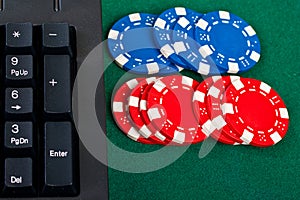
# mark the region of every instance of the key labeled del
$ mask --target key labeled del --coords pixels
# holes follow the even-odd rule
[[[22,182],[22,176],[17,176],[19,177],[15,176],[11,176],[10,181],[11,184],[22,184],[23,180]]]

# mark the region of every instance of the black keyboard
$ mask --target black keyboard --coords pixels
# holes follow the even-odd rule
[[[0,0],[0,57],[1,61],[0,70],[1,74],[0,87],[1,96],[0,105],[1,114],[0,157],[0,198],[11,198],[20,199],[24,197],[32,199],[108,199],[107,176],[107,168],[93,157],[86,149],[80,140],[74,124],[72,99],[73,85],[79,67],[90,51],[101,42],[101,12],[100,2],[95,0],[86,1],[82,0],[22,0],[6,1]],[[105,123],[104,98],[100,91],[104,91],[103,84],[100,84],[98,94],[102,105],[96,107],[103,110],[98,117],[103,128]],[[101,66],[102,59],[100,54],[99,59],[99,66]],[[106,154],[106,146],[102,147]]]

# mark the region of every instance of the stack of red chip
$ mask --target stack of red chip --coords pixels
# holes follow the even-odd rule
[[[186,76],[173,75],[171,76],[157,78],[153,77],[149,78],[138,78],[130,80],[125,83],[119,88],[115,94],[112,105],[112,109],[115,120],[121,130],[132,140],[147,144],[176,145],[187,145],[201,142],[210,136],[220,142],[231,145],[248,144],[255,146],[262,147],[272,146],[280,141],[285,135],[287,131],[289,121],[288,112],[283,101],[280,97],[271,87],[264,83],[255,79],[243,78],[236,76],[214,76],[206,79],[200,83]]]

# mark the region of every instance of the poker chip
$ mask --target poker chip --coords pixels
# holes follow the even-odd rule
[[[224,11],[216,11],[205,14],[197,23],[195,30],[195,39],[201,46],[199,51],[203,58],[211,57],[218,67],[223,69],[230,73],[235,73],[247,71],[255,65],[259,61],[260,55],[260,43],[255,31],[245,20],[231,13]]]
[[[131,92],[129,99],[129,111],[131,118],[137,129],[140,134],[149,140],[151,140],[159,144],[164,144],[165,137],[156,137],[155,134],[156,130],[150,129],[148,127],[143,120],[141,115],[140,108],[140,102],[141,98],[145,91],[145,90],[149,84],[153,83],[157,79],[155,77],[151,77],[144,80],[139,82],[139,83]]]
[[[172,63],[160,53],[155,44],[152,35],[153,29],[153,25],[157,17],[156,15],[144,13],[134,13],[129,15],[122,18],[114,24],[109,32],[108,37],[108,48],[112,56],[117,64],[122,68],[133,73],[142,74],[168,74],[178,72],[179,68]]]
[[[161,53],[167,58],[171,60],[174,63],[184,68],[188,68],[185,62],[176,53],[174,49],[175,46],[180,44],[174,43],[172,37],[174,31],[173,29],[177,21],[180,17],[185,16],[194,11],[181,7],[174,7],[176,8],[171,8],[161,13],[157,18],[154,24],[154,28],[153,35],[154,39],[157,44],[159,48]]]
[[[154,83],[151,83],[145,88],[140,100],[140,105],[139,107],[141,116],[143,121],[147,127],[146,131],[147,129],[154,135],[151,135],[151,137],[155,137],[159,139],[160,140],[159,144],[166,145],[178,146],[179,145],[188,145],[191,143],[181,143],[173,142],[168,138],[161,133],[160,130],[158,130],[152,125],[147,113],[148,108],[147,107],[147,102],[148,94],[151,88],[153,87]]]
[[[188,48],[192,48],[197,44],[195,40],[194,39],[194,30],[196,22],[203,16],[203,14],[192,11],[189,15],[183,16],[179,18],[174,26],[172,33],[172,38],[173,42],[181,45],[178,45],[174,46],[175,53],[180,56],[180,58],[184,60],[188,67],[192,70],[196,68],[194,66],[190,66],[189,60],[187,59],[193,57],[183,53],[188,51]],[[183,47],[185,48],[180,48]]]
[[[163,134],[163,135],[172,140],[172,142],[181,144],[186,143],[197,143],[202,141],[207,138],[207,136],[197,121],[194,115],[192,108],[192,97],[195,90],[199,83],[191,78],[185,76],[171,75],[173,76],[168,76],[156,81],[150,89],[148,93],[147,102],[147,113],[150,120],[153,126]]]
[[[221,130],[218,130],[217,127],[212,122],[210,114],[210,109],[208,109],[210,103],[208,103],[207,98],[208,93],[211,87],[216,83],[220,81],[222,81],[223,77],[219,76],[213,76],[206,79],[202,82],[199,85],[196,89],[193,96],[193,107],[195,115],[197,118],[204,131],[213,138],[220,142],[227,144],[233,145],[237,145],[241,144],[239,143],[223,134],[222,134]]]
[[[289,119],[288,111],[282,99],[277,92],[264,82],[258,80],[247,78],[242,78],[232,82],[232,84],[227,88],[226,93],[227,98],[223,100],[224,103],[223,110],[226,114],[226,121],[234,128],[236,132],[240,134],[240,138],[254,146],[263,147],[271,146],[278,143],[285,136],[288,129]]]
[[[237,76],[222,76],[221,78],[213,83],[207,93],[206,100],[207,109],[210,116],[211,121],[213,129],[211,129],[211,133],[210,136],[217,140],[218,140],[224,143],[229,144],[237,145],[242,144],[246,145],[247,143],[240,139],[240,136],[234,131],[230,125],[226,122],[224,113],[222,111],[222,106],[224,106],[221,102],[224,97],[225,90],[231,85],[232,81],[238,80],[241,77]]]
[[[174,45],[175,53],[180,56],[181,60],[182,58],[190,69],[204,75],[213,75],[226,73],[226,70],[217,67],[212,60],[208,56],[205,60],[199,52],[200,47],[201,48],[200,44],[197,43],[195,39],[195,25],[202,17],[204,15],[193,11],[187,15],[179,18],[179,19],[174,27],[173,36],[173,42],[179,45]]]
[[[140,81],[145,80],[142,78],[137,78],[128,81],[121,86],[116,92],[113,99],[112,107],[112,111],[114,118],[115,121],[119,128],[131,139],[135,141],[147,144],[154,144],[154,142],[145,138],[137,131],[132,122],[130,115],[128,111],[128,99],[132,90],[133,89],[137,86]]]
[[[151,132],[153,135],[150,136],[155,137],[159,139],[163,144],[164,145],[176,145],[179,143],[172,143],[170,139],[169,139],[160,132],[161,131],[157,129],[152,125],[147,113],[148,110],[147,103],[148,94],[151,88],[153,87],[154,83],[151,83],[145,88],[140,100],[140,105],[139,107],[141,116],[143,121],[147,127]]]

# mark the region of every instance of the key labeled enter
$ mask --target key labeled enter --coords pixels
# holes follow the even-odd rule
[[[75,170],[74,161],[74,131],[71,122],[46,122],[44,126],[44,161],[45,171],[42,188],[42,193],[47,194],[51,193],[55,189],[57,191],[61,191],[72,194],[75,190],[75,179],[74,174]]]
[[[32,113],[33,111],[33,89],[31,88],[7,88],[5,91],[5,111],[10,114],[23,114]]]

